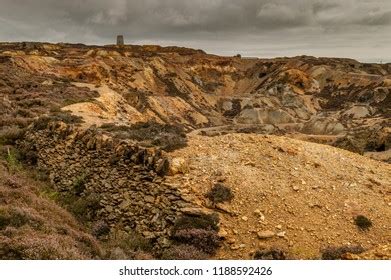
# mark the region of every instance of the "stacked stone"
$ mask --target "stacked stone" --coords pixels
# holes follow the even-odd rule
[[[27,133],[24,145],[28,145],[37,151],[39,168],[48,171],[51,181],[57,190],[61,192],[72,192],[77,178],[83,178],[84,190],[79,195],[97,194],[99,198],[99,209],[97,213],[97,220],[103,220],[113,228],[118,228],[130,231],[135,231],[162,244],[166,244],[173,224],[178,216],[182,213],[182,209],[187,209],[193,206],[184,199],[179,189],[165,182],[164,176],[168,169],[168,160],[164,156],[161,150],[154,148],[146,148],[139,146],[136,142],[118,141],[93,129],[82,131],[74,127],[60,123],[53,123],[46,130],[36,131],[31,130]]]

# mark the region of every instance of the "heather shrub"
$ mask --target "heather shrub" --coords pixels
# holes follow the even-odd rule
[[[17,110],[14,113],[15,116],[20,116],[24,118],[34,118],[36,115],[30,110],[25,109],[21,108]]]
[[[173,228],[173,232],[184,229],[198,229],[213,230],[217,231],[219,227],[218,228],[219,219],[217,214],[210,214],[212,215],[192,216],[188,215],[184,215],[177,219],[175,223]]]
[[[234,196],[230,188],[220,183],[216,183],[206,195],[206,197],[214,203],[220,203],[232,200]]]
[[[169,151],[185,147],[187,144],[187,140],[185,131],[183,127],[177,125],[161,124],[154,122],[150,121],[145,123],[139,123],[129,126],[110,124],[103,124],[100,128],[106,131],[112,132],[117,138],[124,139],[132,139],[141,142],[145,146],[157,146],[164,150]]]
[[[38,131],[46,129],[51,120],[50,118],[46,116],[43,116],[41,117],[33,123],[33,126],[34,130]]]
[[[30,172],[32,178],[38,181],[44,182],[48,182],[50,178],[49,177],[49,172],[45,170],[41,169],[37,167],[37,168],[32,169]]]
[[[73,115],[69,112],[65,111],[61,111],[51,116],[51,118],[55,121],[61,121],[67,124],[73,124],[82,123],[83,121],[82,117]]]
[[[5,168],[0,168],[0,259],[88,259],[99,258],[102,256],[100,246],[97,241],[83,231],[82,225],[78,224],[73,216],[50,200],[47,197],[43,192],[45,188],[49,189],[51,188],[24,175],[28,172],[21,171],[11,175],[7,172]]]
[[[88,192],[88,193],[85,197],[85,199],[89,209],[94,212],[95,212],[100,209],[101,209],[101,203],[100,205],[101,197],[98,193],[94,192]]]
[[[56,122],[61,121],[67,124],[76,124],[81,123],[83,122],[82,117],[73,115],[66,111],[58,111],[60,112],[55,112],[50,115],[46,116],[42,116],[37,120],[35,121],[33,126],[34,130],[38,131],[46,129],[51,122]]]
[[[204,260],[208,259],[208,254],[191,245],[184,244],[180,244],[178,245],[174,245],[167,249],[163,251],[163,253],[161,257],[161,259],[166,260]]]
[[[16,176],[14,176],[7,178],[5,181],[5,185],[13,189],[17,189],[22,187],[21,183],[20,182]]]
[[[366,250],[360,245],[355,245],[353,246],[349,246],[333,247],[329,247],[323,250],[322,251],[322,259],[325,260],[337,260],[344,259],[344,256],[349,253],[355,254],[359,254],[364,252]]]
[[[122,249],[118,247],[113,247],[109,246],[106,253],[105,259],[114,260],[126,260],[131,258],[130,255],[126,254]]]
[[[106,244],[107,248],[112,248],[107,253],[106,258],[111,259],[131,259],[135,257],[139,253],[145,253],[152,252],[153,246],[151,241],[138,234],[134,232],[128,232],[117,230],[118,231],[113,231],[109,234],[107,243]]]
[[[359,229],[363,231],[368,230],[369,230],[370,227],[372,227],[372,221],[366,217],[362,215],[357,215],[354,220],[356,225]]]
[[[7,127],[9,128],[2,129],[0,132],[0,144],[5,145],[13,145],[15,144],[17,140],[19,140],[23,138],[25,134],[25,129],[23,129],[16,127]]]
[[[256,260],[284,260],[286,259],[286,255],[284,251],[279,249],[271,249],[267,250],[257,250],[254,254],[253,259]]]
[[[20,145],[18,145],[18,159],[24,163],[35,166],[37,163],[39,158],[38,153],[31,145],[20,143]]]
[[[4,239],[0,238],[0,245],[2,249],[1,254],[1,258],[5,259],[32,260],[52,260],[83,259],[91,258],[89,254],[76,246],[76,243],[71,238],[55,235],[45,235],[37,232],[28,231],[24,232],[18,232],[24,235],[15,235],[10,243],[11,239]]]
[[[104,221],[102,220],[96,221],[98,222],[93,223],[91,231],[94,237],[100,238],[106,236],[110,233],[110,228],[108,224]]]
[[[11,116],[2,116],[0,119],[0,127],[4,127],[6,126],[23,128],[27,127],[33,120],[34,119],[29,119]]]
[[[39,238],[33,236],[28,238],[23,242],[21,242],[20,250],[22,250],[23,258],[27,259],[38,260],[47,260],[70,259],[82,259],[87,258],[73,246],[69,246],[56,236],[49,236],[45,239]]]
[[[43,226],[43,221],[41,217],[30,214],[28,211],[20,208],[15,207],[12,207],[8,208],[1,208],[0,211],[0,229],[3,229],[9,226],[16,228],[22,227],[22,226],[26,225],[30,225],[32,228],[39,229]]]
[[[30,109],[33,107],[44,107],[48,105],[48,104],[49,103],[44,100],[39,98],[31,99],[28,98],[17,101],[17,105],[22,108],[25,108]]]
[[[153,260],[155,259],[153,255],[150,253],[143,252],[141,251],[137,251],[137,253],[136,251],[132,257],[132,259],[137,260]]]
[[[221,244],[221,240],[216,231],[203,229],[190,228],[188,229],[184,229],[176,231],[172,237],[176,241],[180,243],[191,245],[200,250],[208,254],[214,254]]]
[[[173,227],[172,234],[172,238],[177,244],[181,244],[190,245],[205,253],[212,255],[217,249],[220,245],[221,240],[218,234],[218,228],[219,219],[217,214],[213,214],[209,215],[205,215],[195,216],[185,215],[177,219]]]
[[[68,210],[74,214],[79,220],[84,221],[89,221],[93,220],[96,216],[96,212],[101,208],[100,201],[100,196],[96,193],[89,193],[82,197],[72,194],[68,194],[60,196],[60,201],[66,206]]]

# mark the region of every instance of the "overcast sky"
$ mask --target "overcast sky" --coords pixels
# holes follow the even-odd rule
[[[0,41],[38,41],[83,43],[88,44],[113,44],[117,34],[124,34],[126,43],[133,44],[152,44],[185,46],[203,49],[211,53],[230,55],[240,53],[245,56],[271,57],[300,55],[304,54],[318,56],[351,57],[362,61],[391,62],[391,0],[168,0],[0,0]]]

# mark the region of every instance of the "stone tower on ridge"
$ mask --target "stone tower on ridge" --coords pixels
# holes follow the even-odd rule
[[[124,44],[124,36],[122,35],[118,35],[117,38],[117,46],[123,46]]]

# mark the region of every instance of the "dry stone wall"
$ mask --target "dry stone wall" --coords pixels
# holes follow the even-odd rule
[[[113,228],[119,228],[140,233],[146,237],[155,240],[160,244],[166,244],[170,232],[170,228],[181,213],[194,209],[189,199],[184,196],[176,186],[165,183],[164,175],[168,168],[168,161],[159,149],[139,147],[135,142],[120,141],[98,132],[93,129],[83,131],[60,122],[49,124],[47,129],[36,131],[32,130],[27,133],[24,141],[20,146],[28,147],[30,151],[35,151],[38,159],[37,164],[39,168],[48,172],[52,183],[59,192],[65,192],[75,193],[80,197],[94,195],[98,198],[99,208],[96,212],[96,219],[105,221]]]

